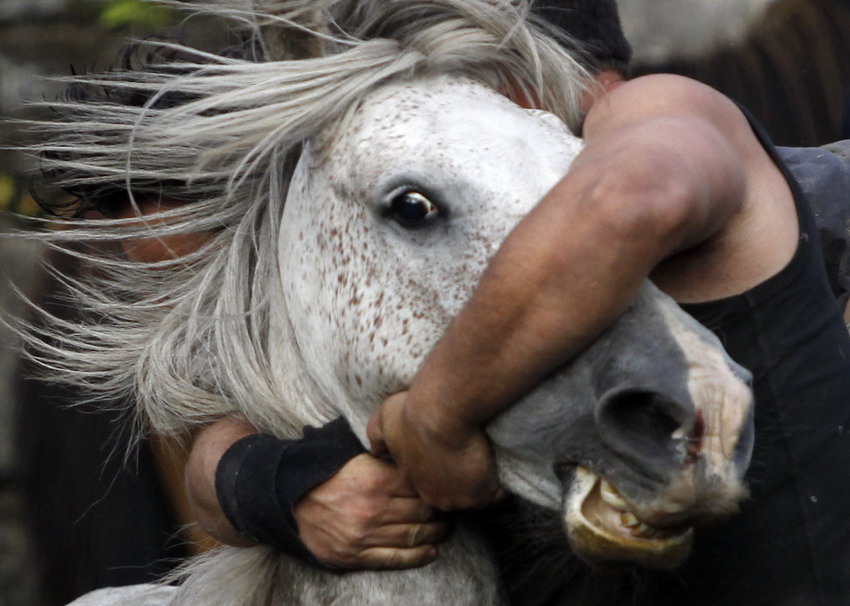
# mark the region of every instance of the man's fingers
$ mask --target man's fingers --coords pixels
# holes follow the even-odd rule
[[[438,513],[436,509],[426,504],[417,498],[394,498],[385,505],[380,513],[376,518],[376,522],[385,525],[397,523],[420,523],[433,521],[435,517]]]
[[[418,499],[419,495],[409,478],[393,463],[385,463],[392,468],[393,475],[391,483],[387,487],[388,494],[396,498],[411,499]]]
[[[369,421],[367,425],[367,436],[370,442],[370,451],[372,455],[379,457],[388,454],[388,450],[384,439],[382,425],[382,417],[380,409]]]
[[[474,490],[458,490],[454,492],[437,491],[431,492],[423,490],[421,498],[426,503],[437,510],[445,512],[459,510],[476,510],[488,507],[505,498],[507,494],[499,485],[492,482],[479,484]]]
[[[425,545],[434,544],[442,540],[446,533],[447,529],[447,523],[438,521],[429,523],[408,525],[404,532],[407,546],[411,548]]]
[[[398,413],[406,400],[406,392],[399,392],[389,397],[384,401],[379,409],[371,419],[367,425],[367,435],[371,444],[371,453],[376,456],[382,456],[390,454],[393,449],[393,445],[387,443],[387,440],[393,441],[393,420],[397,419]],[[390,425],[388,428],[386,424]]]
[[[374,530],[364,541],[364,546],[368,548],[380,547],[401,548],[412,548],[436,543],[444,537],[447,529],[447,523],[440,521],[417,524],[396,524],[384,526]]]
[[[385,547],[375,547],[364,550],[356,557],[356,562],[352,563],[351,568],[390,569],[402,569],[420,567],[430,563],[437,557],[437,548],[433,545],[424,545],[416,547],[404,549]]]
[[[469,480],[474,475],[460,473],[460,481],[447,481],[444,485],[433,487],[427,484],[420,487],[420,497],[423,502],[441,511],[464,510],[474,510],[489,506],[498,500],[504,497],[504,492],[498,482],[498,478],[491,474],[481,477],[476,481]]]
[[[502,496],[490,442],[481,429],[474,427],[456,427],[447,440],[445,433],[435,432],[409,418],[410,405],[407,392],[401,392],[386,399],[367,427],[367,433],[372,444],[372,454],[392,454],[401,473],[393,482],[392,496],[412,496],[413,487],[425,503],[442,510],[461,509],[477,509],[491,504]]]

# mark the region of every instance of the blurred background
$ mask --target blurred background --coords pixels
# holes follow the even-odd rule
[[[181,450],[179,444],[142,442],[125,461],[128,439],[126,420],[117,412],[67,408],[80,394],[27,377],[34,374],[19,358],[14,337],[0,324],[0,606],[50,606],[67,603],[78,596],[99,587],[152,581],[197,548],[191,543],[203,538],[184,529],[184,502],[179,499]],[[185,20],[185,14],[136,0],[0,0],[0,119],[20,119],[34,115],[25,105],[26,100],[55,98],[64,86],[49,80],[49,76],[103,70],[117,64],[120,51],[130,39],[162,34],[173,35],[203,48],[219,49],[236,41],[222,24],[207,18]],[[6,313],[27,314],[11,285],[38,301],[48,300],[53,312],[70,316],[76,312],[50,296],[56,291],[38,264],[49,254],[30,241],[2,237],[2,232],[31,228],[20,216],[36,216],[41,211],[31,192],[36,162],[5,149],[0,149],[0,306]],[[26,135],[12,123],[0,122],[0,147],[22,143]],[[47,196],[62,196],[60,192],[40,192]]]
[[[123,449],[120,416],[115,414],[80,414],[65,407],[75,396],[57,387],[23,379],[27,368],[19,362],[13,336],[0,325],[0,606],[48,606],[62,604],[96,587],[146,581],[163,572],[195,548],[186,544],[198,538],[181,530],[187,516],[174,496],[179,486],[179,453],[173,458],[176,446],[144,443],[126,465],[122,456],[109,456]],[[634,74],[668,71],[691,76],[714,86],[749,108],[781,145],[814,146],[849,137],[848,122],[850,91],[850,0],[619,0],[624,25],[635,51]],[[184,15],[137,0],[0,0],[0,118],[26,118],[25,99],[54,98],[62,88],[45,77],[109,68],[129,38],[180,31],[180,36],[205,48],[221,48],[237,41],[222,24],[209,19],[184,20]],[[0,309],[25,314],[10,283],[36,299],[51,289],[38,265],[45,252],[29,242],[0,237]],[[14,215],[34,216],[40,211],[30,191],[33,162],[5,149],[0,149],[0,233],[28,226]],[[24,135],[11,123],[1,122],[0,147],[21,142]]]

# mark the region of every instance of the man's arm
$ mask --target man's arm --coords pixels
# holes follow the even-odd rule
[[[224,544],[243,547],[252,546],[255,542],[236,530],[221,510],[215,485],[216,469],[219,462],[227,450],[240,439],[257,433],[256,429],[245,421],[230,417],[216,422],[202,429],[194,440],[185,472],[185,483],[187,496],[198,523],[212,537]]]
[[[495,469],[482,426],[552,370],[582,351],[629,306],[640,284],[661,261],[701,243],[709,255],[736,247],[727,237],[727,226],[757,189],[751,175],[766,170],[765,155],[742,114],[724,97],[702,85],[678,77],[652,76],[624,84],[594,104],[585,123],[586,146],[567,174],[509,236],[492,261],[473,296],[424,363],[407,393],[389,399],[369,425],[375,453],[388,451],[409,476],[425,501],[440,508],[473,507],[488,503],[497,491]],[[764,279],[765,268],[743,262],[716,289],[705,283],[690,284],[661,272],[659,278],[681,297],[713,298]]]
[[[352,458],[340,463],[330,477],[302,494],[294,503],[275,502],[282,507],[290,508],[298,528],[282,527],[279,535],[256,537],[268,543],[279,545],[290,554],[307,557],[305,550],[324,565],[336,568],[405,568],[425,565],[436,557],[436,544],[445,533],[446,523],[436,518],[433,508],[425,505],[395,466],[366,454],[356,454]],[[227,417],[203,429],[196,438],[186,470],[187,491],[199,524],[220,542],[237,546],[250,546],[256,542],[235,528],[223,511],[216,481],[217,472],[222,460],[235,444],[244,438],[257,435],[257,430],[245,421]],[[252,498],[267,501],[279,495],[274,480],[279,477],[275,470],[282,467],[286,478],[286,469],[295,466],[303,468],[299,461],[292,460],[292,449],[279,449],[271,460],[255,457],[247,461],[248,472],[261,480],[272,478],[272,482],[263,482],[263,494],[254,494]],[[274,508],[262,510],[263,517],[272,514],[274,519],[246,520],[252,528],[279,528],[287,514]],[[253,495],[229,494],[227,498],[237,502]],[[256,512],[247,506],[241,512],[252,516]],[[285,444],[266,436],[268,442]]]

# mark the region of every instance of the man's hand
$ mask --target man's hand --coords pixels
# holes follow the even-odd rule
[[[409,392],[402,392],[387,399],[369,423],[368,435],[372,445],[372,452],[377,455],[390,454],[404,472],[424,502],[443,510],[478,508],[491,504],[504,495],[499,486],[495,463],[489,441],[481,429],[476,427],[436,427],[421,415],[412,403]]]
[[[436,518],[434,509],[423,502],[395,465],[375,458],[366,453],[354,458],[332,477],[309,492],[296,503],[293,512],[297,521],[301,540],[320,561],[331,566],[356,569],[399,569],[423,566],[434,560],[437,554],[436,543],[445,535],[446,523]]]

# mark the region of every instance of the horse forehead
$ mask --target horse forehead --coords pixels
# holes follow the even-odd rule
[[[524,109],[487,87],[469,80],[447,77],[438,77],[415,82],[388,84],[369,96],[354,117],[351,127],[338,141],[346,156],[359,164],[385,168],[390,165],[437,161],[444,167],[452,166],[465,174],[490,166],[495,168],[500,156],[507,161],[513,162],[520,157],[544,170],[554,162],[558,171],[564,171],[566,160],[574,155],[578,141],[554,115]],[[483,166],[464,160],[475,155],[487,155],[489,162]],[[371,158],[372,163],[363,163],[364,154]]]
[[[460,103],[472,103],[476,105],[488,104],[502,107],[506,111],[521,109],[508,99],[489,88],[470,79],[448,76],[434,76],[413,80],[391,82],[378,88],[367,96],[361,108],[361,115],[366,122],[378,121],[383,117],[387,117],[393,122],[402,122],[411,117],[446,114]]]

